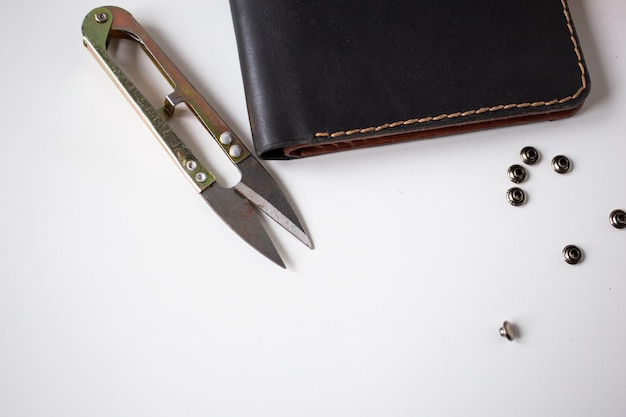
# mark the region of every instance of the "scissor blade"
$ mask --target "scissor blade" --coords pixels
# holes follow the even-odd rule
[[[237,164],[242,173],[242,179],[234,188],[246,198],[312,250],[313,246],[298,218],[276,182],[266,170],[259,163],[254,157],[249,157]]]
[[[201,192],[202,196],[218,215],[242,238],[258,251],[281,267],[286,268],[274,245],[270,239],[267,233],[259,221],[257,214],[250,202],[240,195],[232,188],[222,188],[218,184],[214,184]]]

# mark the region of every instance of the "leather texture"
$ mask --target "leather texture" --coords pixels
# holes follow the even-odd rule
[[[578,110],[589,92],[590,83],[581,50],[565,0],[496,1],[492,0],[389,0],[383,1],[343,0],[230,0],[254,144],[258,155],[268,159],[285,159],[498,126],[569,116]]]

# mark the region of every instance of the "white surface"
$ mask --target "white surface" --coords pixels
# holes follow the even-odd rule
[[[264,163],[289,194],[316,246],[312,252],[274,224],[267,224],[289,269],[281,270],[246,245],[199,198],[82,44],[80,26],[85,13],[98,5],[80,1],[7,3],[0,31],[0,75],[3,80],[0,132],[0,416],[518,416],[623,416],[626,409],[626,332],[626,232],[610,228],[607,217],[614,208],[626,208],[624,131],[626,127],[626,5],[622,0],[572,0],[570,4],[592,79],[592,92],[583,110],[574,118],[287,162]],[[118,3],[132,13],[250,145],[251,141],[229,8],[226,0],[136,1]],[[528,205],[515,209],[505,202],[506,170],[523,146],[536,145],[545,159],[529,169],[531,178],[523,187],[531,196]],[[571,267],[561,260],[561,248],[576,243],[587,253],[583,264]],[[576,168],[563,177],[552,172],[548,161],[557,153],[570,156]],[[516,323],[523,334],[511,344],[497,334],[503,319]]]

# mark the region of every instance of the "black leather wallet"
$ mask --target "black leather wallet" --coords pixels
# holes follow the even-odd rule
[[[497,1],[493,0],[395,0],[375,1],[353,0],[230,0],[254,144],[259,156],[269,159],[295,158],[335,151],[540,120],[550,120],[572,115],[581,107],[589,91],[590,82],[566,0]]]

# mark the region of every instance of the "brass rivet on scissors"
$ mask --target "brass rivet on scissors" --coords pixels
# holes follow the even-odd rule
[[[234,158],[239,158],[242,154],[242,148],[238,145],[233,145],[229,150],[229,154]]]
[[[232,142],[232,135],[230,132],[226,131],[221,134],[219,138],[220,143],[224,145],[230,145]]]
[[[189,160],[188,162],[187,160],[186,166],[187,170],[192,171],[196,170],[198,165],[197,166],[197,162],[193,160]]]
[[[96,13],[94,17],[97,23],[104,23],[108,21],[108,15],[105,13]]]

